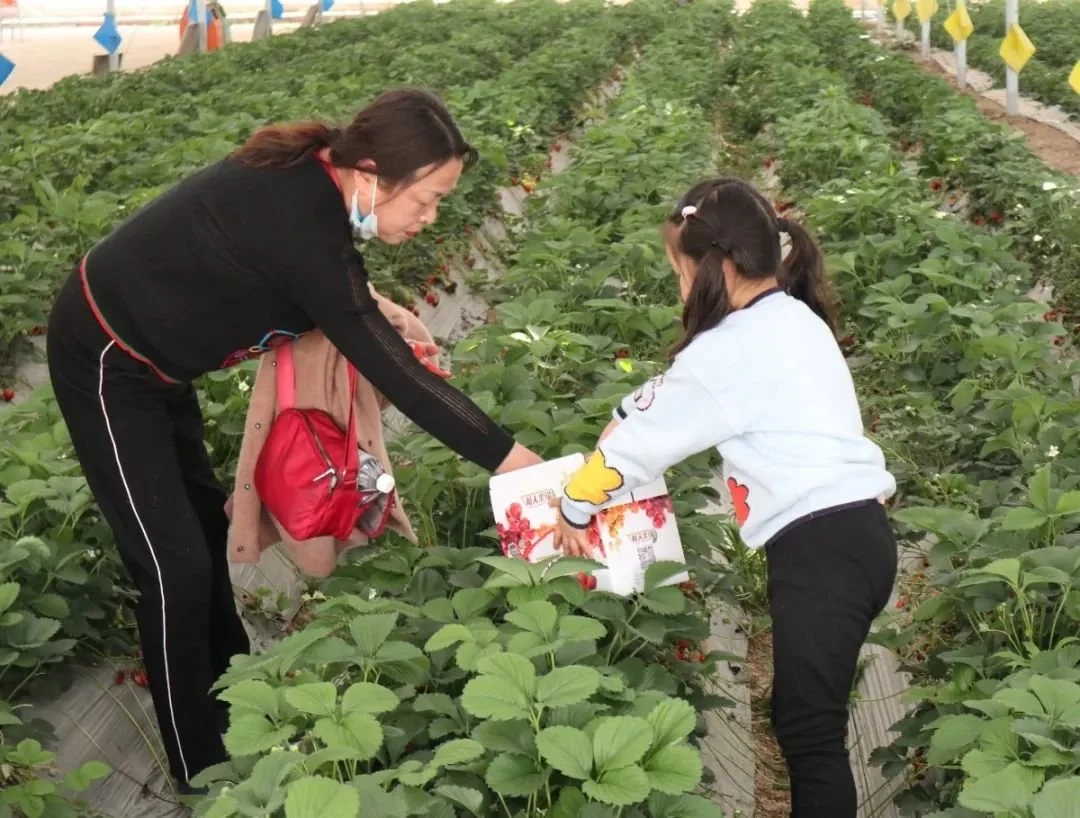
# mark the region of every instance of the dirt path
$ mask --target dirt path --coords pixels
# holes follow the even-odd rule
[[[752,732],[755,751],[755,805],[754,818],[787,818],[790,814],[790,787],[786,765],[781,755],[770,721],[771,706],[770,702],[773,672],[771,632],[763,629],[749,640],[747,655],[747,664],[750,676]]]

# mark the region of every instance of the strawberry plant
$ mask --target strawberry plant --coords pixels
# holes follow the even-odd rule
[[[959,95],[947,81],[924,71],[905,55],[893,53],[868,41],[844,4],[830,0],[815,0],[811,7],[809,35],[821,49],[830,67],[841,72],[856,91],[872,93],[874,105],[896,129],[895,135],[934,190],[942,192],[942,209],[962,209],[974,222],[1012,238],[1012,253],[1027,262],[1055,287],[1055,299],[1075,315],[1080,308],[1074,272],[1080,259],[1080,187],[1072,176],[1050,170],[1009,127],[987,121],[970,97]]]
[[[233,781],[202,805],[206,815],[247,814],[252,808],[271,813],[318,792],[341,802],[341,816],[374,809],[378,815],[453,815],[456,806],[478,815],[614,815],[615,809],[640,804],[631,815],[718,814],[705,799],[687,794],[701,777],[701,761],[693,746],[697,717],[690,703],[673,697],[712,663],[664,665],[667,633],[698,634],[679,591],[658,584],[681,566],[658,564],[650,569],[645,593],[633,603],[607,595],[587,595],[579,586],[574,573],[595,564],[576,559],[532,566],[518,559],[488,556],[486,548],[445,549],[399,550],[366,558],[327,585],[327,597],[304,630],[280,642],[261,656],[241,661],[218,683],[231,711],[226,743],[234,759],[204,774],[207,782]]]

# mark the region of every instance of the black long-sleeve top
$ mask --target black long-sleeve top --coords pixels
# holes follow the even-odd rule
[[[369,291],[362,257],[356,250],[340,190],[323,163],[315,159],[288,169],[250,167],[227,159],[194,174],[132,216],[91,250],[84,264],[84,280],[91,305],[106,330],[126,349],[170,381],[189,382],[204,373],[234,365],[318,327],[371,384],[415,423],[465,458],[493,471],[510,451],[514,440],[463,394],[426,369],[380,311]]]

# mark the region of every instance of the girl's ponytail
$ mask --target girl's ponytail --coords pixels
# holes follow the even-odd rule
[[[825,274],[825,267],[822,253],[808,230],[800,224],[780,218],[779,229],[789,235],[791,242],[791,250],[783,262],[780,283],[789,294],[807,305],[826,322],[835,335],[837,331],[837,310],[835,293]]]

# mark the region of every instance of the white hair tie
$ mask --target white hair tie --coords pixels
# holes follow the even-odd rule
[[[698,208],[693,205],[685,205],[681,211],[681,215],[684,220],[692,216],[698,212]]]

